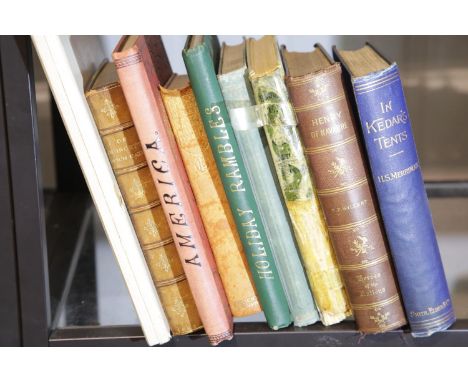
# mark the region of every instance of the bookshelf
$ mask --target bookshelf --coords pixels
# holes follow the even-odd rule
[[[28,36],[3,36],[0,40],[0,100],[0,252],[0,341],[1,345],[52,346],[146,346],[145,340],[129,297],[78,166],[58,111],[39,83],[43,75],[33,57],[34,49]],[[458,320],[452,328],[424,339],[414,339],[406,329],[375,336],[360,336],[351,320],[327,328],[319,324],[303,328],[290,327],[278,332],[270,331],[260,316],[249,322],[242,321],[235,324],[235,339],[221,346],[462,346],[468,343],[468,262],[459,251],[468,242],[468,159],[457,153],[458,144],[467,138],[466,132],[456,140],[446,138],[450,149],[444,156],[431,153],[431,130],[427,135],[415,130],[417,142],[421,142],[423,169],[429,168],[426,185],[442,252]],[[166,346],[208,346],[207,337],[200,333],[172,339]],[[413,105],[416,90],[410,87],[408,100],[413,120],[423,121],[417,104]],[[53,145],[49,147],[43,144],[47,139],[41,125],[47,117],[52,125]],[[457,54],[452,66],[459,69],[468,64],[468,55]],[[447,169],[458,160],[459,170],[448,173],[438,167],[437,157]],[[53,181],[49,180],[45,167],[55,162]],[[440,58],[435,58],[439,70],[445,70]],[[464,112],[451,104],[451,114]],[[424,62],[415,62],[412,68],[424,68]],[[349,43],[359,43],[364,37],[353,39],[348,37]],[[49,105],[49,115],[44,116],[44,104]],[[406,55],[411,42],[404,40]],[[321,37],[333,41],[331,37]]]

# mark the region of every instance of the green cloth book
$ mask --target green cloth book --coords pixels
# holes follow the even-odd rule
[[[183,57],[208,138],[234,218],[236,223],[252,274],[260,302],[269,325],[273,330],[289,326],[292,320],[285,293],[282,286],[280,276],[273,257],[272,250],[267,238],[266,232],[239,149],[217,77],[216,68],[219,58],[219,44],[217,38],[213,36],[190,36],[183,52]]]
[[[221,61],[218,78],[230,116],[236,139],[240,148],[258,206],[264,222],[267,234],[286,294],[295,325],[304,326],[312,324],[319,320],[319,315],[314,302],[301,262],[285,207],[281,199],[281,190],[275,181],[271,158],[264,131],[260,127],[264,124],[254,100],[250,84],[247,78],[247,71],[245,51],[245,43],[233,46],[224,45],[221,54]]]

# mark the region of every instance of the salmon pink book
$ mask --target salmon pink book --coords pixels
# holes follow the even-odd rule
[[[171,67],[160,36],[123,36],[112,54],[124,94],[146,157],[167,220],[202,322],[211,344],[216,345],[225,340],[231,339],[233,335],[232,317],[216,266],[214,259],[175,139],[172,134],[170,124],[162,100],[159,85],[165,84],[172,74]]]

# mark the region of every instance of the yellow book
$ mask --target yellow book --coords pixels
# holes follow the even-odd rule
[[[335,256],[327,230],[323,214],[309,174],[308,166],[298,132],[296,119],[284,81],[284,72],[276,40],[273,36],[267,36],[259,40],[249,39],[247,45],[247,56],[249,76],[266,134],[278,179],[291,220],[294,232],[309,282],[324,325],[330,325],[341,321],[351,314],[351,310]]]
[[[215,259],[233,316],[241,317],[253,314],[261,311],[239,235],[219,176],[214,158],[203,125],[192,90],[187,77],[174,75],[161,90],[164,102],[176,141],[178,145],[201,216]]]

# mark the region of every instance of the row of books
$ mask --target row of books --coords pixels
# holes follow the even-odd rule
[[[268,324],[274,331],[291,325],[304,326],[320,321],[329,326],[353,315],[360,333],[380,333],[409,324],[414,336],[426,336],[449,327],[455,319],[426,196],[397,65],[368,45],[352,52],[334,48],[334,61],[320,45],[310,52],[292,52],[279,47],[273,36],[247,40],[236,46],[220,46],[216,36],[190,36],[182,54],[189,75],[174,75],[160,36],[124,36],[113,52],[113,62],[105,62],[97,71],[84,92],[170,328],[174,335],[186,334],[204,328],[212,345],[233,338],[233,318],[264,312]]]

